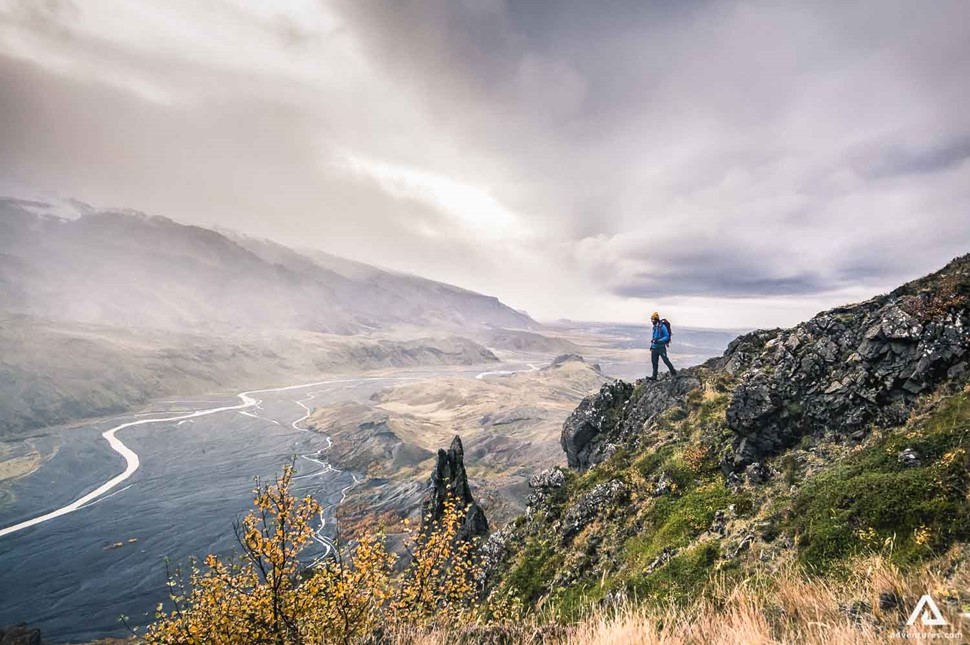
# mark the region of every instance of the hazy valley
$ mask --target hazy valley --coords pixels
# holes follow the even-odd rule
[[[498,523],[524,511],[532,471],[558,463],[560,425],[579,401],[613,377],[646,372],[649,360],[644,327],[561,322],[543,325],[491,298],[448,285],[313,252],[298,252],[274,243],[180,224],[127,211],[98,212],[78,203],[68,219],[50,213],[48,204],[5,199],[0,206],[0,380],[0,530],[17,530],[0,539],[16,545],[19,562],[6,573],[8,583],[36,589],[3,612],[0,624],[25,619],[39,624],[56,639],[123,634],[111,625],[120,609],[107,600],[136,578],[148,584],[123,604],[125,612],[147,610],[164,584],[162,556],[202,556],[209,543],[230,550],[223,531],[244,506],[247,477],[271,472],[294,455],[311,491],[330,502],[320,535],[361,533],[383,521],[397,527],[405,517],[417,517],[436,451],[459,433],[465,440],[472,486]],[[683,328],[671,355],[685,365],[719,352],[734,334]],[[118,459],[100,434],[118,424],[147,423],[119,431],[123,445],[134,444],[137,470],[99,496],[98,486],[119,470]],[[88,534],[84,565],[62,578],[67,562],[43,555],[70,551],[63,531],[47,532],[56,525]],[[182,508],[199,495],[200,509],[166,530],[157,530],[156,507]],[[97,498],[82,507],[28,528],[15,528],[44,512],[53,513],[88,492]],[[63,609],[33,615],[26,609],[53,592],[63,597]],[[83,628],[70,615],[87,602],[99,602],[99,618]],[[252,405],[234,403],[232,392],[270,388]],[[123,522],[120,509],[139,509],[136,521]],[[99,518],[93,526],[84,517],[95,508]],[[100,589],[84,600],[90,584]]]
[[[317,254],[315,260],[273,243],[220,233],[131,212],[96,212],[80,204],[73,220],[48,214],[45,204],[0,199],[0,317],[0,376],[0,437],[79,418],[117,412],[150,399],[175,393],[189,394],[245,385],[273,384],[314,373],[423,365],[464,365],[498,360],[483,346],[456,334],[504,326],[531,328],[537,323],[491,298],[439,283]]]

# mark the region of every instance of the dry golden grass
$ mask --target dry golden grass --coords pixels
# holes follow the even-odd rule
[[[947,556],[906,575],[879,554],[858,560],[836,579],[807,575],[792,564],[777,571],[764,571],[738,582],[715,577],[706,596],[688,605],[638,605],[628,602],[594,612],[578,624],[566,625],[527,614],[523,620],[488,624],[476,622],[482,616],[476,611],[449,612],[437,595],[420,620],[394,620],[369,623],[362,629],[331,639],[336,632],[325,630],[306,639],[281,635],[280,643],[346,642],[421,645],[510,645],[514,643],[572,645],[715,645],[720,643],[826,645],[832,643],[858,645],[893,642],[905,634],[909,640],[930,639],[964,643],[970,641],[970,622],[960,616],[970,608],[970,579],[962,547],[954,547]],[[906,624],[922,595],[931,594],[949,625],[925,627],[918,618],[912,626]],[[173,631],[170,638],[159,638],[159,624],[150,633],[150,641],[179,643],[242,642],[232,638],[210,640],[195,633]],[[879,600],[891,594],[899,601],[881,610]],[[348,590],[351,595],[364,593],[368,588],[353,584]],[[187,615],[171,615],[165,621],[185,621]],[[333,601],[330,592],[323,599]]]
[[[953,642],[965,642],[970,634],[970,622],[960,618],[962,595],[970,588],[970,575],[950,559],[938,562],[914,574],[904,575],[881,556],[873,556],[856,563],[839,582],[807,575],[792,567],[768,576],[753,577],[731,586],[722,580],[715,583],[712,595],[689,608],[623,607],[580,624],[571,633],[568,642],[598,644],[780,643],[817,644],[841,643],[856,644],[885,643],[901,632],[934,634],[956,633]],[[950,626],[923,626],[919,620],[911,627],[906,622],[922,595],[928,593],[933,596]],[[880,610],[880,595],[894,594],[900,601],[896,607]]]
[[[894,642],[902,631],[912,639],[929,637],[947,642],[970,642],[970,619],[963,619],[970,582],[958,548],[947,558],[906,576],[879,555],[858,561],[838,582],[804,574],[794,567],[731,584],[716,579],[710,596],[688,607],[624,605],[593,613],[586,620],[569,627],[542,627],[528,623],[495,627],[461,627],[443,631],[396,633],[395,642],[419,645],[443,645],[457,643],[558,643],[572,645],[599,645],[790,644],[825,645],[834,644],[865,645]],[[950,626],[905,625],[921,596],[930,593]],[[880,610],[880,594],[895,594],[900,600],[896,607]]]

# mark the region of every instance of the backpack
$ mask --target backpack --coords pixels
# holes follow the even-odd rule
[[[669,337],[668,342],[668,346],[672,341],[672,328],[670,322],[666,319],[661,319],[660,324],[666,327],[667,332]]]

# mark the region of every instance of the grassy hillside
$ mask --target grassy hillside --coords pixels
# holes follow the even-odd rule
[[[569,473],[564,486],[539,500],[531,515],[512,524],[506,541],[517,549],[494,574],[496,591],[574,619],[609,598],[691,601],[716,588],[714,573],[741,580],[766,562],[774,569],[796,562],[817,573],[841,572],[852,559],[877,552],[901,567],[937,557],[970,537],[970,505],[967,500],[970,441],[970,388],[928,396],[910,422],[899,428],[878,430],[866,443],[847,447],[811,441],[772,460],[770,480],[760,485],[746,482],[728,486],[718,464],[717,447],[731,437],[725,419],[730,382],[708,372],[684,405],[660,417],[643,439],[643,450],[620,450],[610,459],[582,474]],[[623,493],[590,508],[590,518],[581,514],[582,502],[613,481],[623,485]],[[907,448],[921,454],[919,466],[905,466],[898,457]]]
[[[956,558],[941,583],[950,587],[965,568],[962,545],[970,538],[970,392],[967,363],[970,353],[970,255],[934,274],[870,301],[826,312],[791,330],[760,331],[738,338],[723,356],[659,382],[611,383],[583,403],[565,423],[562,440],[571,467],[537,481],[528,512],[492,536],[483,549],[490,564],[489,593],[535,609],[542,620],[573,621],[608,608],[643,603],[648,616],[672,602],[685,609],[703,601],[722,608],[729,590],[754,576],[807,576],[819,585],[843,585],[859,559],[875,557],[906,576],[945,558]]]

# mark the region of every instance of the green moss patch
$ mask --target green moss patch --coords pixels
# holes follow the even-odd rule
[[[666,563],[651,573],[643,572],[630,578],[626,586],[628,593],[640,601],[658,600],[671,601],[689,601],[695,599],[702,591],[710,579],[720,553],[720,543],[716,541],[702,543],[675,555]]]
[[[622,558],[628,571],[637,571],[644,569],[666,548],[681,548],[709,528],[716,512],[735,502],[731,494],[721,483],[713,481],[679,495],[670,495],[658,498],[642,520],[642,531],[628,540],[624,546]]]
[[[561,552],[557,554],[552,544],[548,542],[530,541],[516,559],[505,579],[504,585],[510,594],[520,599],[525,606],[531,605],[538,601],[548,590],[550,582],[555,575],[563,560]]]
[[[794,500],[788,524],[796,537],[801,561],[815,569],[827,570],[840,560],[868,549],[885,549],[898,564],[915,562],[940,552],[954,542],[970,538],[970,505],[967,501],[968,471],[970,464],[970,403],[966,392],[951,397],[937,406],[928,417],[894,433],[804,485]],[[920,465],[908,467],[899,462],[898,454],[909,447],[920,455]]]

